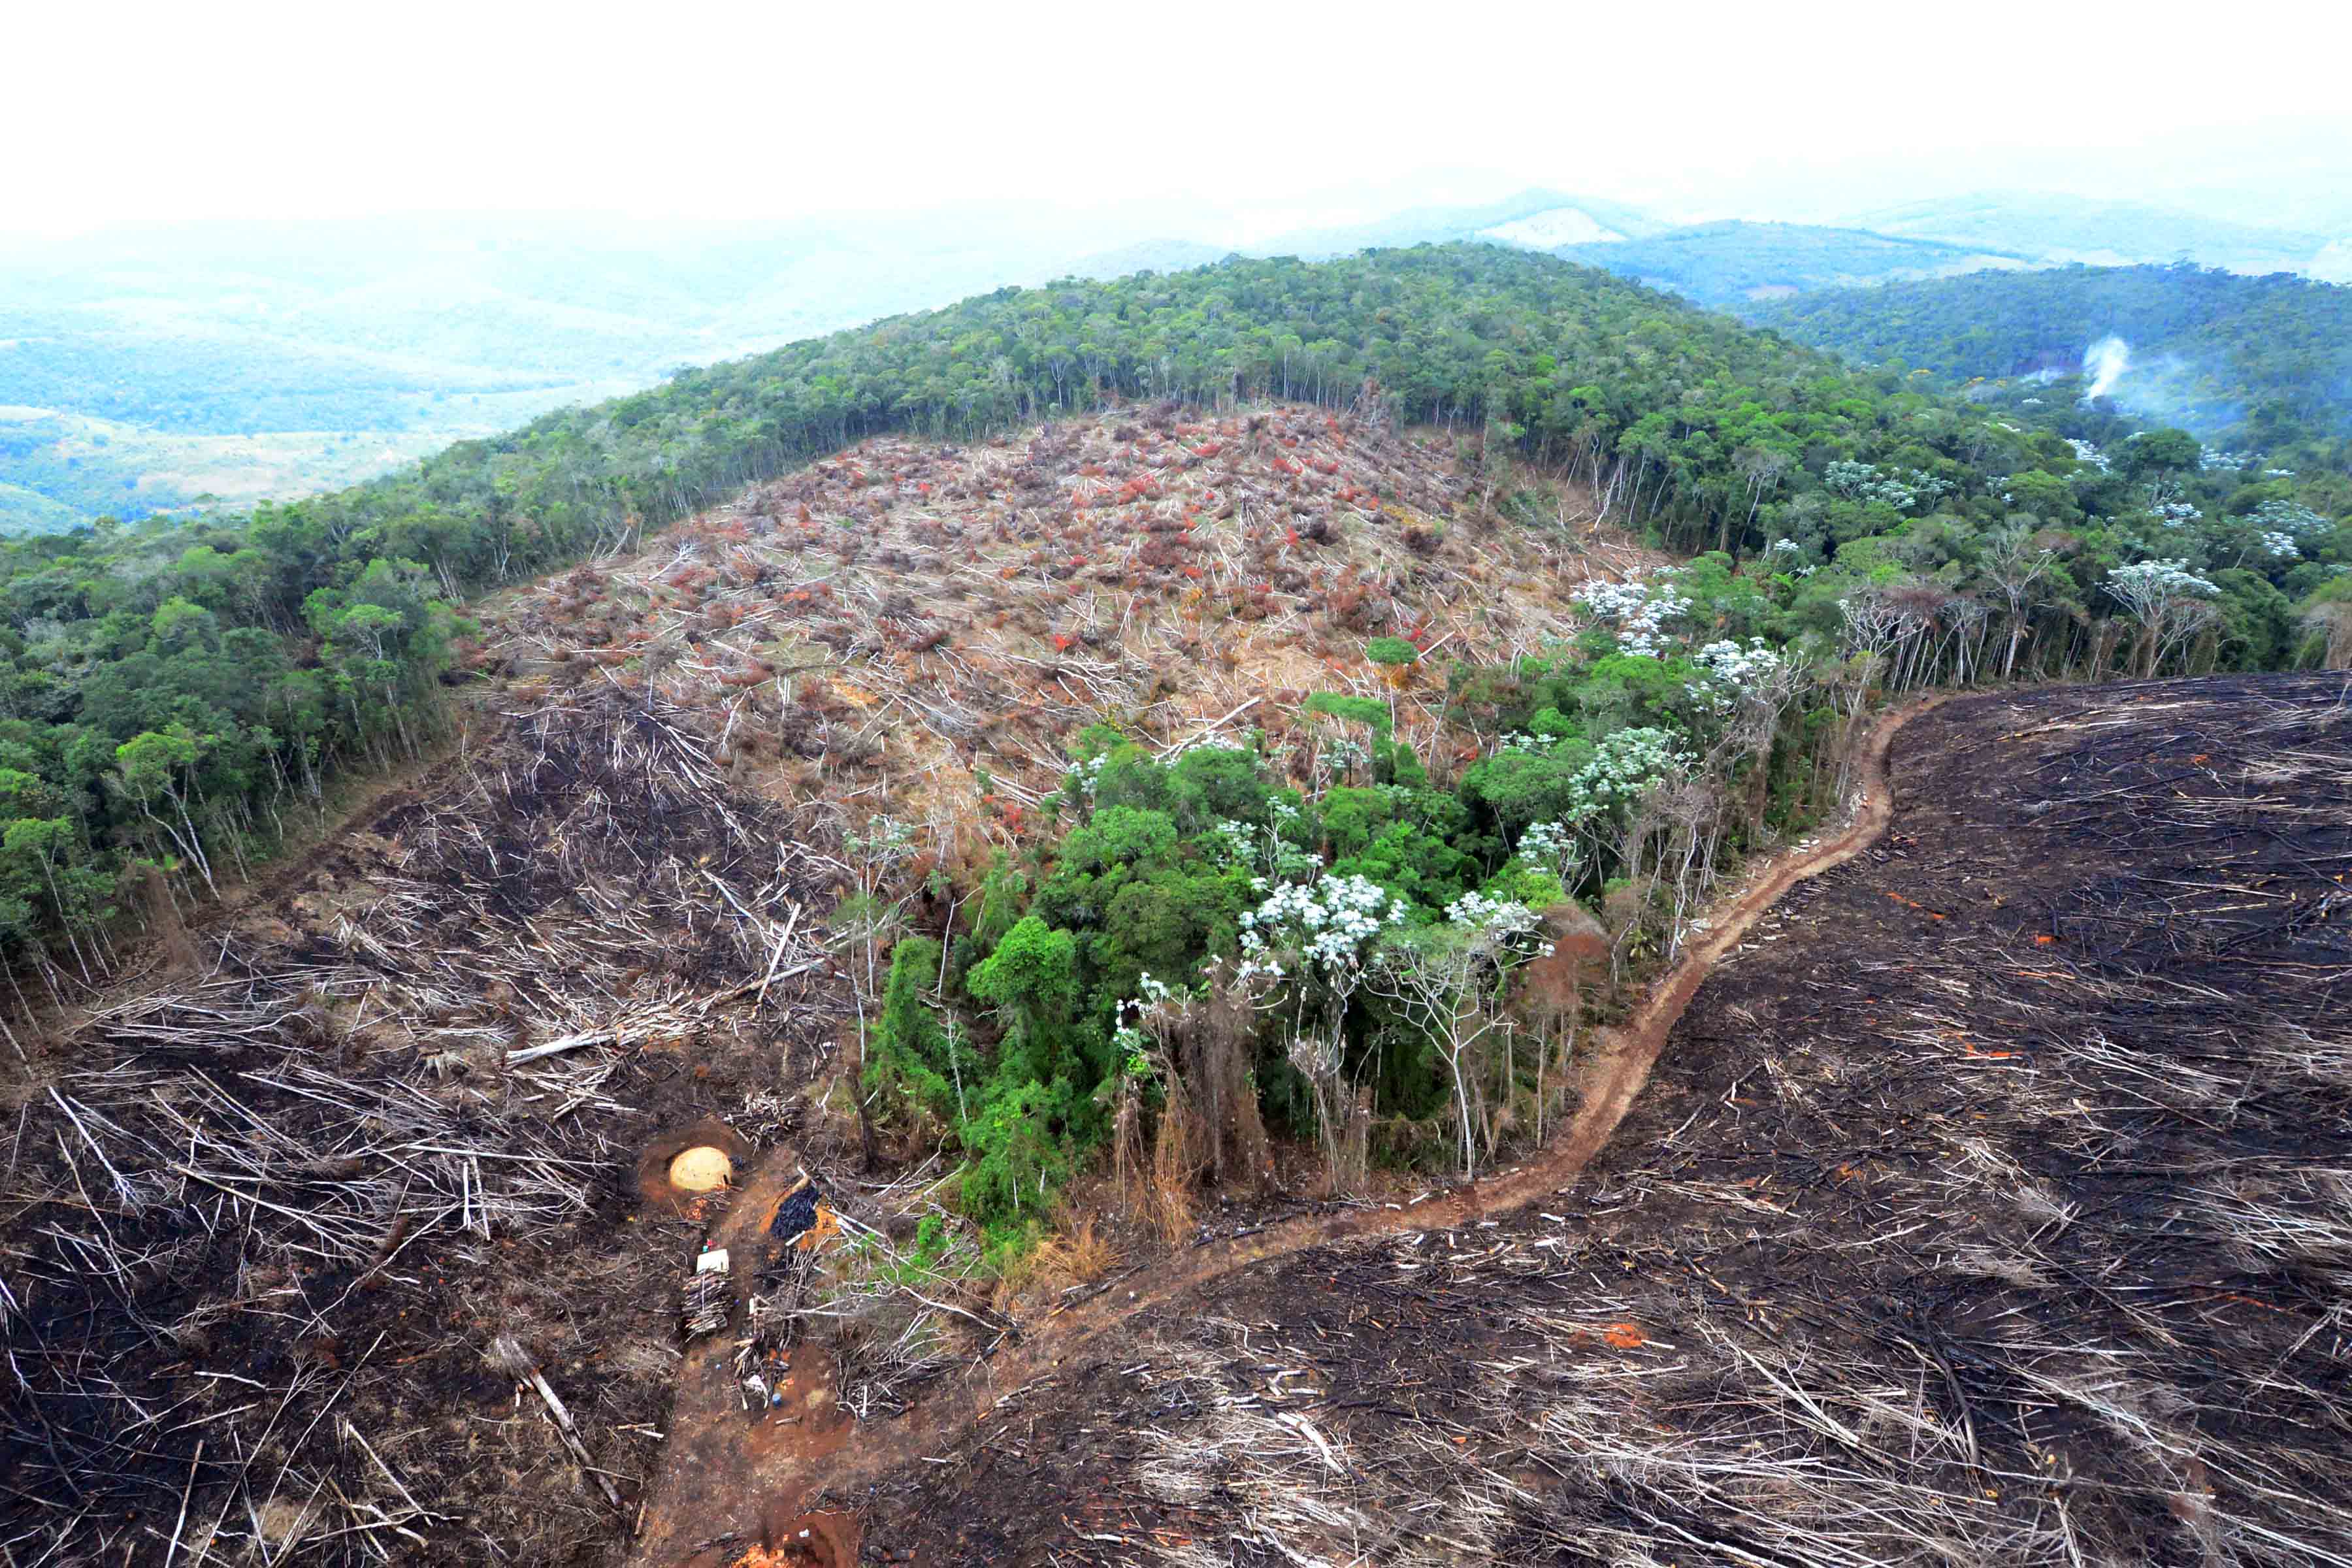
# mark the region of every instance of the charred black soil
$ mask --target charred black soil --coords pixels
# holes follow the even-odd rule
[[[833,1500],[866,1516],[866,1560],[940,1563],[2339,1563],[2351,1559],[2352,1278],[2352,705],[2341,675],[2206,679],[1965,700],[1916,721],[1896,741],[1894,828],[1875,851],[1801,887],[1699,991],[1635,1110],[1581,1178],[1559,1195],[1452,1229],[1324,1246],[1250,1268],[1147,1311],[996,1406],[970,1436]]]
[[[637,1175],[646,1149],[677,1128],[743,1156],[798,1128],[805,1083],[847,1009],[811,948],[838,873],[774,807],[731,795],[657,701],[608,689],[481,723],[467,747],[196,937],[199,963],[89,1018],[9,1110],[0,1267],[0,1561],[32,1563],[605,1563],[624,1550],[677,1375],[677,1295],[711,1202],[647,1204]],[[583,1436],[587,1465],[567,1447],[538,1394],[488,1359],[500,1335],[515,1339]],[[785,941],[794,905],[810,917]]]

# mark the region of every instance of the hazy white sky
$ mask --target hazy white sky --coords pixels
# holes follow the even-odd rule
[[[753,217],[1004,198],[1167,203],[1171,230],[1218,241],[1407,198],[1476,200],[1534,183],[1686,212],[1822,217],[1899,196],[2011,184],[2158,200],[2193,187],[2226,197],[2271,178],[2352,214],[2352,97],[2342,85],[2351,6],[2241,4],[2228,14],[2063,0],[1719,5],[1645,0],[1517,6],[1246,4],[1089,5],[666,4],[114,4],[18,0],[6,26],[9,90],[0,100],[0,229],[50,235],[124,221],[344,216],[414,210],[612,210]]]

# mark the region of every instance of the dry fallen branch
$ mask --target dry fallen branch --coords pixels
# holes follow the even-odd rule
[[[597,1468],[567,1407],[512,1336],[501,1335],[493,1340],[492,1362],[519,1381],[529,1384],[547,1408],[565,1443],[585,1473],[593,1478],[610,1503],[618,1508],[621,1500],[609,1477]]]

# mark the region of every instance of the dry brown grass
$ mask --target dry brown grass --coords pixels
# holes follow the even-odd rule
[[[990,1302],[994,1310],[1008,1317],[1024,1318],[1037,1305],[1066,1291],[1099,1281],[1118,1267],[1122,1258],[1109,1238],[1099,1232],[1092,1213],[1073,1218],[1066,1211],[1063,1227],[1043,1237],[1001,1276]]]
[[[1191,1236],[1196,1224],[1195,1190],[1206,1161],[1198,1152],[1204,1132],[1196,1111],[1180,1084],[1172,1083],[1157,1125],[1150,1170],[1138,1184],[1137,1206],[1162,1243],[1172,1248]]]

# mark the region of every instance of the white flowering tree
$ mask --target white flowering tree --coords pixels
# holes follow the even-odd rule
[[[1263,826],[1224,818],[1213,823],[1207,843],[1213,854],[1254,874],[1254,883],[1301,881],[1319,868],[1320,861],[1308,846],[1302,808],[1292,801],[1277,796],[1268,802],[1268,819]]]
[[[1751,730],[1760,721],[1769,731],[1793,698],[1801,682],[1801,666],[1784,652],[1771,648],[1761,637],[1751,637],[1745,646],[1729,638],[1705,644],[1694,652],[1693,660],[1706,674],[1702,700],[1732,730]]]
[[[1136,995],[1118,1004],[1113,1045],[1118,1059],[1112,1122],[1112,1162],[1123,1208],[1127,1206],[1131,1176],[1138,1174],[1146,1091],[1155,1086],[1171,1101],[1184,1092],[1169,1047],[1169,1037],[1188,997],[1146,972],[1139,973]]]
[[[1597,743],[1592,758],[1569,779],[1569,807],[1560,820],[1599,848],[1622,855],[1622,832],[1639,802],[1654,789],[1685,772],[1694,762],[1673,731],[1639,725],[1613,731]]]
[[[1712,751],[1709,768],[1723,774],[1726,798],[1730,798],[1729,781],[1740,757],[1751,761],[1747,791],[1750,825],[1760,828],[1768,807],[1771,756],[1784,716],[1805,685],[1806,667],[1801,660],[1752,637],[1747,647],[1727,639],[1703,646],[1693,658],[1707,674],[1709,691],[1723,730]]]
[[[2218,584],[2189,569],[2185,560],[2151,559],[2119,567],[2109,574],[2105,591],[2142,629],[2140,675],[2151,677],[2163,660],[2219,618],[2218,607],[2210,602],[2220,595]]]
[[[1325,876],[1311,883],[1273,883],[1262,876],[1252,880],[1263,901],[1240,916],[1241,961],[1235,983],[1259,996],[1261,1009],[1284,1016],[1287,1058],[1307,1081],[1316,1101],[1319,1135],[1334,1187],[1344,1191],[1360,1182],[1366,1162],[1369,1122],[1364,1097],[1347,1078],[1344,1058],[1345,1026],[1349,1003],[1366,979],[1368,958],[1377,935],[1406,920],[1405,904],[1361,875]]]
[[[2309,507],[2291,500],[2274,499],[2264,502],[2245,520],[2265,533],[2282,533],[2299,542],[2318,541],[2333,528],[2327,520]]]
[[[1674,638],[1669,625],[1688,614],[1692,604],[1668,582],[1647,584],[1638,581],[1617,583],[1596,580],[1582,584],[1572,595],[1575,603],[1616,637],[1621,652],[1645,657],[1664,657]]]
[[[1916,468],[1900,475],[1882,471],[1874,465],[1852,459],[1829,462],[1822,473],[1823,486],[1836,494],[1859,501],[1884,501],[1905,511],[1953,491],[1953,485]]]
[[[1556,877],[1565,886],[1572,883],[1575,868],[1580,858],[1573,830],[1565,823],[1555,819],[1531,823],[1521,834],[1515,847],[1514,858],[1532,868]]]
[[[1485,1058],[1496,1040],[1508,1042],[1513,1024],[1506,1005],[1512,972],[1551,950],[1541,935],[1542,917],[1524,904],[1470,893],[1448,907],[1444,923],[1393,931],[1382,940],[1370,969],[1370,987],[1426,1039],[1444,1061],[1451,1076],[1462,1179],[1475,1177],[1483,1126],[1489,1154],[1500,1130],[1499,1119],[1487,1115],[1484,1103]],[[1502,1075],[1503,1093],[1508,1095],[1513,1066],[1506,1059]]]

